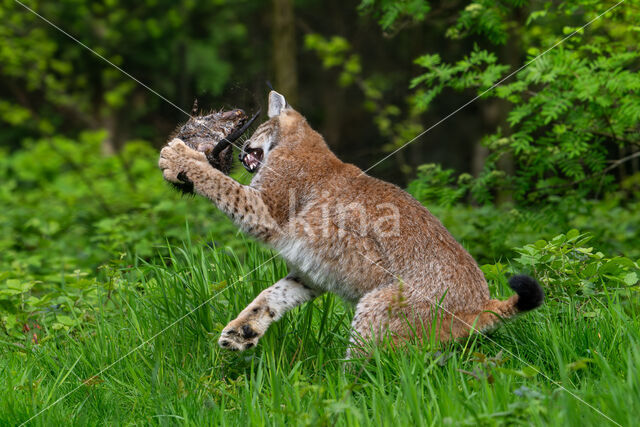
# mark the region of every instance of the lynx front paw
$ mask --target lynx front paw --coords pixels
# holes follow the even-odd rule
[[[234,320],[225,327],[222,332],[218,344],[223,348],[238,351],[246,350],[256,346],[259,340],[266,331],[273,318],[269,313],[273,314],[268,308],[257,305],[252,305],[246,309]]]
[[[197,164],[203,162],[207,164],[206,156],[202,153],[188,147],[179,139],[175,138],[166,146],[160,152],[159,166],[163,173],[164,178],[168,181],[175,183],[184,183],[187,175]]]
[[[258,341],[263,334],[260,334],[249,325],[245,324],[239,328],[227,326],[223,331],[219,340],[218,343],[222,348],[229,349],[235,351],[243,351],[251,348],[257,345]]]

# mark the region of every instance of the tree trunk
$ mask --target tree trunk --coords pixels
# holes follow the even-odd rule
[[[273,53],[275,85],[274,89],[283,94],[289,103],[295,107],[298,92],[296,59],[295,18],[293,4],[293,0],[273,0]]]
[[[190,106],[193,105],[194,100],[188,98],[189,86],[189,76],[187,72],[184,71],[179,73],[178,82],[178,104],[190,112]],[[182,70],[187,70],[187,50],[189,47],[187,43],[182,39],[178,44],[177,60],[180,64]]]
[[[517,69],[521,64],[522,59],[524,55],[522,55],[520,39],[517,35],[510,36],[503,47],[503,56],[507,64],[511,65],[511,69]],[[501,110],[500,126],[502,129],[502,135],[506,137],[510,136],[512,132],[510,127],[506,119],[511,108],[505,100],[497,100]],[[498,160],[497,164],[500,170],[504,171],[508,175],[514,175],[516,167],[513,153],[509,153]],[[501,189],[496,196],[496,203],[500,204],[513,202],[513,193],[511,190]],[[520,14],[519,9],[516,9],[516,15]],[[523,19],[519,16],[519,20]]]
[[[118,148],[116,130],[117,122],[114,117],[115,113],[111,112],[112,113],[106,115],[102,120],[102,123],[100,123],[100,127],[106,131],[106,135],[102,142],[101,147],[101,151],[103,156],[109,156],[113,155],[117,152]]]

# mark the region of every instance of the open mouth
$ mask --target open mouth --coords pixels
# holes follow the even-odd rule
[[[261,110],[259,109],[247,122],[246,119],[241,120],[234,130],[231,134],[224,138],[214,147],[212,151],[211,156],[215,158],[225,149],[231,145],[241,136],[243,135],[256,119],[260,114]],[[236,110],[241,112],[243,114],[245,113],[240,110]]]
[[[261,164],[263,159],[263,150],[260,148],[256,148],[254,149],[250,149],[245,153],[241,153],[240,160],[243,165],[247,171],[251,173],[255,172]]]

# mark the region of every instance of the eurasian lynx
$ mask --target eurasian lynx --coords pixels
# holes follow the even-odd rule
[[[419,338],[434,333],[436,339],[443,340],[465,336],[472,330],[485,330],[498,324],[501,319],[538,307],[545,297],[538,283],[528,276],[513,276],[508,283],[517,294],[504,301],[490,298],[487,283],[475,261],[429,211],[402,189],[369,176],[353,165],[343,163],[330,150],[322,137],[309,126],[304,117],[289,106],[282,95],[272,91],[269,95],[269,120],[262,124],[244,145],[240,158],[246,169],[255,174],[249,187],[242,185],[212,167],[203,154],[189,148],[180,139],[174,139],[162,150],[159,164],[166,180],[179,183],[183,173],[193,183],[195,191],[211,200],[246,232],[277,250],[290,266],[290,274],[265,290],[222,331],[219,345],[234,350],[243,350],[253,347],[271,324],[289,310],[327,291],[333,292],[357,305],[352,323],[352,348],[365,341],[378,341],[388,334],[396,343],[413,336]]]

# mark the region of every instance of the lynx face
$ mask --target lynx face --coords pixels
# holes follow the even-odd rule
[[[239,158],[245,169],[251,173],[256,173],[265,162],[270,152],[275,146],[277,131],[277,121],[272,119],[259,126],[255,133],[245,143],[239,156]]]
[[[268,121],[259,126],[252,136],[246,141],[240,154],[239,159],[247,171],[254,173],[258,171],[262,165],[266,163],[268,155],[276,146],[278,139],[279,122],[277,117],[284,110],[290,108],[283,96],[273,91],[269,98]]]

